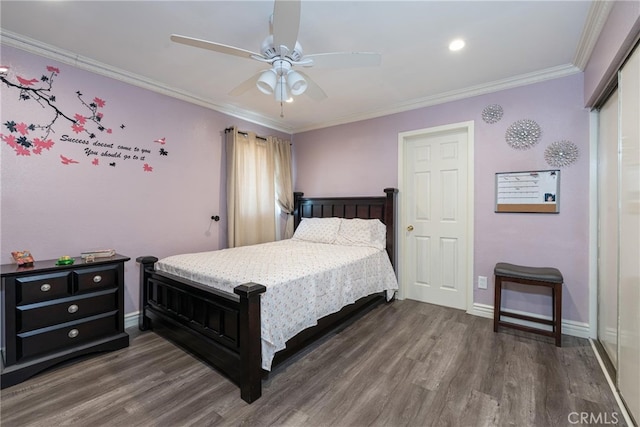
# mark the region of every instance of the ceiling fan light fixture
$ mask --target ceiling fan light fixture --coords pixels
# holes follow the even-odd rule
[[[276,88],[277,74],[271,69],[262,72],[256,83],[257,88],[263,93],[268,95],[273,94]]]
[[[281,76],[278,80],[275,86],[275,100],[278,102],[286,102],[289,98],[287,87],[287,84],[284,76]]]
[[[292,94],[296,96],[304,93],[308,86],[307,82],[301,74],[295,71],[289,71],[287,75],[287,84]]]
[[[172,42],[233,56],[254,60],[271,66],[269,70],[262,69],[230,91],[229,95],[238,96],[256,86],[260,92],[272,96],[281,103],[281,111],[283,102],[291,102],[295,96],[305,93],[313,100],[320,101],[328,97],[326,93],[305,73],[292,70],[292,67],[311,67],[315,65],[330,67],[364,67],[381,65],[381,54],[371,52],[332,52],[305,56],[301,44],[297,41],[301,18],[301,0],[275,0],[273,12],[269,21],[269,35],[263,39],[259,53],[241,48],[202,39],[174,34],[169,37]],[[9,71],[0,67],[0,77]]]

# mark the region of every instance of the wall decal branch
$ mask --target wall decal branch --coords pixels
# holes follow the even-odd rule
[[[34,101],[44,109],[50,110],[52,114],[51,118],[44,123],[28,123],[11,120],[6,121],[3,125],[9,130],[9,134],[0,134],[0,139],[14,149],[19,156],[29,156],[33,154],[41,154],[43,149],[49,150],[55,143],[49,138],[51,133],[55,133],[54,127],[60,119],[69,123],[71,130],[77,135],[84,134],[90,139],[95,139],[98,132],[112,133],[112,129],[107,127],[103,123],[104,113],[99,110],[106,105],[106,101],[96,96],[90,102],[86,101],[81,92],[77,90],[76,95],[83,109],[72,115],[61,110],[56,104],[56,97],[53,93],[54,79],[61,73],[57,67],[46,66],[47,72],[38,79],[16,75],[15,80],[8,77],[8,72],[0,76],[0,82],[9,88],[18,90],[18,100],[23,101]],[[41,131],[39,135],[31,135],[39,130]],[[124,129],[124,123],[120,127]]]

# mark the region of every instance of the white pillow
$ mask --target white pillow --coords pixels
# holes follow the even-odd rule
[[[292,239],[321,243],[334,243],[337,236],[340,225],[341,218],[330,217],[332,218],[303,218],[292,237]]]
[[[381,250],[386,248],[386,227],[379,219],[365,219],[355,218],[353,219],[342,219],[335,244],[357,246],[367,246],[376,248]]]

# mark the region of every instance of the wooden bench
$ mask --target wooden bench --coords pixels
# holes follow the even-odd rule
[[[495,279],[494,324],[494,332],[498,332],[499,325],[555,338],[555,345],[561,347],[562,300],[562,291],[563,277],[559,269],[546,267],[530,267],[504,263],[497,263],[494,269]],[[503,311],[501,307],[501,299],[503,282],[517,283],[526,285],[547,287],[551,289],[553,309],[552,320],[544,319],[516,313]],[[501,320],[501,316],[553,326],[551,331],[532,327]]]

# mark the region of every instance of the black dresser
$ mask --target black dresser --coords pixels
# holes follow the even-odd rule
[[[2,370],[0,379],[1,387],[5,388],[21,382],[43,370],[65,361],[94,352],[115,350],[129,346],[129,337],[124,328],[124,263],[131,258],[117,254],[108,258],[100,258],[88,264],[76,257],[73,265],[57,266],[56,260],[36,261],[32,267],[19,267],[15,264],[1,265],[2,329]]]

